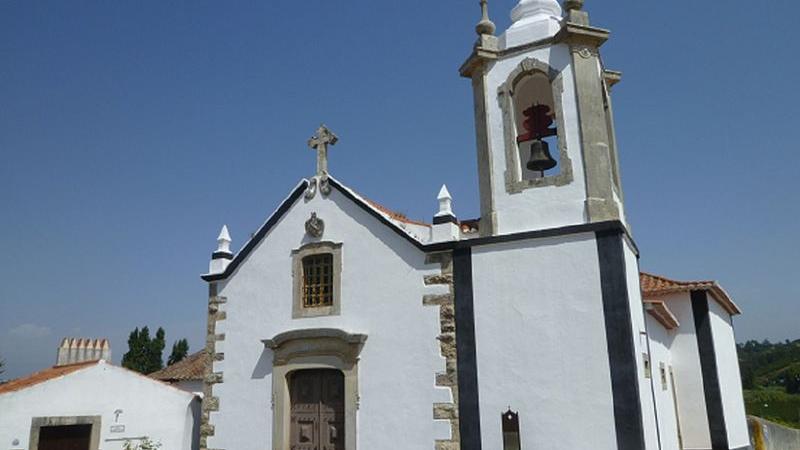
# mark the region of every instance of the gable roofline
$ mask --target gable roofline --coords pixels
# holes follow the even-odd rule
[[[78,363],[51,367],[7,382],[0,385],[0,396],[17,392],[37,386],[54,380],[61,379],[78,372],[100,366],[107,367],[112,370],[116,370],[145,379],[156,385],[170,389],[177,393],[188,395],[190,397],[196,397],[196,395],[182,390],[166,382],[151,378],[147,376],[126,368],[109,363],[104,360],[93,360]]]
[[[17,378],[4,383],[0,384],[0,395],[16,392],[25,389],[53,380],[66,376],[73,373],[99,364],[99,360],[93,360],[83,362],[52,367],[33,373],[29,375]]]
[[[742,313],[741,309],[736,304],[718,282],[712,280],[692,281],[678,281],[661,276],[643,272],[640,273],[640,282],[643,296],[647,299],[651,299],[675,293],[689,293],[693,291],[706,291],[731,315],[738,315]]]
[[[572,235],[572,234],[609,232],[622,234],[631,244],[637,256],[639,252],[625,224],[618,220],[572,225],[548,229],[534,230],[504,235],[480,237],[460,240],[425,244],[398,224],[394,215],[377,206],[329,175],[329,185],[362,209],[422,252],[440,252],[461,248],[523,240]],[[223,272],[200,275],[205,282],[221,281],[229,278],[270,231],[303,195],[309,184],[309,180],[303,179],[292,192],[234,257]],[[412,223],[412,221],[400,220],[401,222]]]
[[[304,193],[310,183],[304,178],[294,189],[290,194],[269,217],[267,220],[234,257],[222,273],[201,275],[202,279],[208,282],[226,279],[230,276],[288,211]]]
[[[202,279],[208,282],[219,281],[229,278],[262,240],[266,237],[269,232],[304,194],[309,185],[309,180],[303,179],[291,193],[272,214],[253,236],[237,254],[222,273],[201,275]],[[329,176],[329,184],[343,195],[369,214],[420,250],[425,251],[425,245],[415,237],[392,221],[393,215],[382,210],[386,208],[379,208],[371,202],[345,186],[333,177]],[[404,222],[411,220],[400,220]]]

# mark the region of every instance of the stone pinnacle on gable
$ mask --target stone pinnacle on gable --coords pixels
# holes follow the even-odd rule
[[[439,193],[437,199],[439,202],[439,210],[435,217],[442,217],[449,216],[456,217],[452,209],[452,197],[447,188],[446,185],[442,185]]]
[[[217,239],[218,247],[217,252],[231,253],[230,249],[230,245],[232,241],[229,232],[227,225],[223,225],[223,226]]]
[[[232,259],[233,259],[233,254],[231,251],[230,246],[232,241],[230,235],[227,225],[224,224],[218,236],[217,241],[218,246],[215,252],[213,252],[211,260],[209,264],[209,273],[214,274],[219,273],[223,273]]]

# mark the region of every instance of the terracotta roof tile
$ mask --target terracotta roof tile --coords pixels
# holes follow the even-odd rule
[[[410,219],[404,214],[394,211],[374,201],[362,196],[362,198],[374,208],[388,216],[392,219],[401,222],[416,225],[430,227],[431,224],[421,221]]]
[[[6,383],[0,384],[0,395],[17,391],[64,376],[82,369],[96,365],[99,361],[95,360],[72,364],[52,367],[32,374],[30,375],[12,380]]]
[[[643,295],[646,299],[651,299],[675,293],[682,293],[700,290],[706,291],[732,315],[742,314],[739,308],[721,286],[715,281],[679,281],[660,276],[642,272],[640,275],[640,282]]]
[[[200,351],[188,356],[179,362],[165,368],[159,371],[149,374],[148,376],[155,379],[168,382],[203,380],[205,371],[206,355],[205,351]]]

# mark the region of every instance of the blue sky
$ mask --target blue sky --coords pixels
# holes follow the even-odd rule
[[[4,1],[0,4],[0,355],[7,363],[7,378],[52,365],[61,336],[110,337],[116,360],[125,352],[127,333],[138,325],[165,326],[168,341],[188,337],[193,351],[201,347],[205,325],[206,287],[201,280],[221,224],[228,223],[237,249],[299,180],[314,173],[314,154],[304,142],[324,120],[342,139],[331,152],[331,172],[353,188],[414,218],[429,219],[435,211],[439,185],[448,183],[460,218],[478,216],[478,203],[471,89],[456,71],[470,51],[479,14],[477,0],[397,1],[141,2]],[[797,223],[800,218],[797,177],[800,159],[795,137],[800,115],[796,82],[800,64],[791,51],[800,3],[783,1],[755,10],[751,2],[731,1],[706,10],[689,0],[662,2],[588,0],[594,24],[612,29],[612,39],[602,50],[607,67],[625,72],[614,98],[628,216],[642,253],[642,269],[682,279],[718,279],[746,312],[736,322],[738,340],[800,338]],[[515,0],[490,0],[490,9],[500,31],[506,28]]]

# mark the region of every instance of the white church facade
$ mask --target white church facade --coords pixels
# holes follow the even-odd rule
[[[339,139],[323,125],[308,143],[318,154],[317,174],[300,182],[252,238],[234,255],[227,228],[223,228],[205,280],[209,285],[207,352],[200,448],[223,450],[487,449],[728,450],[749,448],[731,319],[739,310],[717,285],[661,281],[673,289],[643,290],[638,263],[639,253],[626,221],[614,131],[610,90],[621,74],[605,69],[598,53],[609,32],[592,26],[580,0],[567,0],[563,8],[554,0],[522,0],[512,12],[513,25],[498,37],[484,2],[477,43],[460,72],[473,83],[481,212],[479,221],[459,221],[446,188],[439,193],[440,208],[430,224],[413,221],[366,199],[328,173],[328,152]]]

